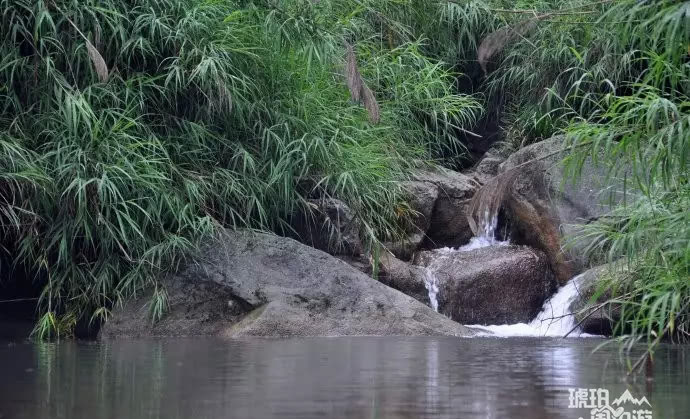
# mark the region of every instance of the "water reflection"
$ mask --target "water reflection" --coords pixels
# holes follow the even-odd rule
[[[626,383],[615,347],[589,355],[598,342],[593,340],[409,338],[314,338],[289,340],[266,339],[225,341],[210,339],[184,339],[164,341],[123,341],[105,345],[76,343],[0,345],[0,418],[313,418],[577,418],[586,414],[568,409],[568,387],[604,387],[619,395],[626,387],[639,396],[645,393],[644,379],[641,385]],[[656,356],[654,392],[648,396],[655,409],[656,418],[690,417],[690,402],[686,397],[689,381],[688,348],[664,347]]]

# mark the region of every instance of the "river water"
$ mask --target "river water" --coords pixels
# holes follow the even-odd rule
[[[119,341],[110,343],[0,343],[0,418],[112,418],[116,419],[159,418],[294,418],[298,419],[319,418],[590,418],[589,409],[569,409],[569,388],[602,388],[609,391],[611,402],[627,389],[635,397],[648,399],[651,418],[690,418],[690,348],[686,346],[663,346],[656,354],[651,379],[625,380],[625,371],[615,344],[591,353],[601,339],[505,338],[342,337],[325,338],[221,340],[209,338]]]

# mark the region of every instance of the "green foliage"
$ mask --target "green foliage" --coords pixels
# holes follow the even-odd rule
[[[565,145],[572,148],[566,165],[573,179],[578,179],[587,158],[609,169],[608,179],[617,196],[625,195],[609,215],[587,225],[583,232],[570,240],[589,242],[588,253],[620,267],[623,260],[626,273],[618,283],[606,283],[613,295],[608,305],[620,309],[622,317],[614,332],[626,336],[628,344],[646,339],[652,349],[662,339],[687,342],[690,335],[690,179],[690,2],[674,0],[650,1],[625,0],[596,1],[571,0],[566,2],[534,1],[524,6],[536,12],[529,14],[496,10],[499,2],[489,2],[507,25],[524,25],[527,19],[539,19],[535,29],[494,57],[493,70],[488,76],[485,93],[491,100],[505,104],[503,118],[507,147],[515,149],[560,132],[568,133]]]
[[[67,334],[79,319],[107,317],[109,308],[146,287],[155,290],[150,310],[155,320],[167,307],[166,293],[155,279],[193,257],[201,242],[222,227],[250,227],[284,232],[294,211],[308,210],[307,198],[330,196],[345,200],[363,222],[362,234],[376,255],[376,242],[396,236],[406,221],[397,182],[417,166],[433,161],[455,165],[463,150],[461,139],[485,107],[501,116],[507,147],[514,149],[564,131],[574,151],[567,162],[575,179],[589,156],[610,169],[611,184],[623,184],[626,200],[608,216],[590,224],[582,236],[592,243],[589,251],[612,261],[625,260],[627,273],[612,302],[623,304],[623,318],[617,331],[654,344],[663,336],[684,341],[690,330],[688,282],[690,275],[689,187],[690,121],[690,3],[682,1],[508,0],[255,0],[145,0],[130,2],[0,0],[0,107],[0,246],[20,266],[31,266],[44,287],[38,333],[43,336]],[[352,45],[358,74],[374,94],[381,122],[372,123],[365,108],[351,99],[346,83],[346,45]],[[505,27],[521,29],[494,38],[485,73],[477,62],[483,40]]]
[[[634,65],[640,72],[620,83],[621,87],[613,93],[598,97],[589,116],[573,123],[568,129],[571,145],[580,149],[571,156],[571,166],[577,169],[586,156],[603,156],[603,163],[613,168],[610,177],[621,179],[627,195],[624,203],[603,219],[589,226],[583,234],[593,242],[591,251],[606,255],[609,261],[624,259],[630,272],[616,291],[615,300],[622,305],[622,317],[616,331],[628,334],[633,342],[645,338],[652,347],[663,338],[686,342],[690,334],[690,201],[690,63],[688,59],[690,40],[690,5],[686,2],[640,3],[626,9],[622,5],[612,8],[604,18],[632,21],[621,28],[619,38],[637,49]],[[610,164],[616,161],[628,161],[627,165]]]
[[[601,108],[601,113],[587,121],[575,123],[568,129],[572,145],[580,149],[570,157],[572,168],[577,171],[586,156],[601,158],[601,163],[612,168],[610,178],[617,178],[626,190],[626,201],[606,217],[586,227],[583,237],[592,243],[590,252],[605,255],[609,261],[625,259],[631,273],[616,297],[623,302],[622,318],[618,328],[619,332],[630,331],[634,339],[645,336],[654,344],[661,336],[684,341],[690,336],[690,179],[690,98],[679,92],[661,91],[647,84],[640,84],[630,96],[607,97]],[[627,165],[615,165],[614,161],[628,161]]]
[[[554,14],[539,21],[535,30],[521,41],[510,47],[496,60],[497,70],[489,75],[486,85],[487,95],[491,97],[502,97],[506,104],[507,115],[504,119],[504,128],[507,133],[506,140],[513,149],[547,138],[565,128],[569,119],[590,114],[593,107],[592,96],[609,93],[631,72],[632,53],[616,33],[616,25],[595,24],[593,20],[609,6],[598,2],[572,0],[567,2],[557,1],[536,2],[533,6],[541,15]],[[511,15],[505,19],[505,25],[521,25],[530,15]]]
[[[363,221],[363,233],[370,243],[396,234],[402,221],[394,209],[402,198],[393,182],[405,178],[412,167],[433,159],[454,158],[461,149],[455,134],[469,128],[481,109],[476,100],[453,92],[455,74],[435,56],[414,16],[435,16],[438,10],[424,10],[420,1],[256,1],[147,0],[128,2],[2,0],[0,34],[0,221],[5,249],[17,264],[34,268],[33,274],[44,284],[40,307],[43,316],[35,330],[42,337],[68,334],[77,320],[106,318],[110,307],[149,286],[156,290],[150,309],[153,316],[160,316],[167,306],[165,292],[155,278],[192,258],[201,241],[222,227],[249,227],[279,231],[289,228],[286,221],[312,196],[333,196],[346,201]],[[361,73],[381,104],[381,123],[372,126],[363,107],[350,100],[342,73],[346,40],[354,45]]]
[[[674,1],[643,2],[620,1],[613,4],[592,27],[582,27],[574,31],[608,31],[603,54],[600,60],[588,60],[594,46],[587,47],[579,60],[582,70],[569,70],[567,88],[552,87],[544,97],[545,101],[557,101],[562,106],[553,109],[571,121],[564,128],[573,151],[567,160],[572,175],[577,178],[587,157],[609,168],[609,182],[623,188],[624,200],[607,216],[588,225],[579,238],[591,244],[588,252],[605,257],[610,262],[625,260],[628,273],[613,289],[614,295],[609,304],[621,307],[622,318],[616,329],[617,334],[627,334],[630,341],[647,340],[651,349],[663,338],[687,342],[690,332],[690,185],[690,3]],[[575,81],[571,75],[581,73]]]

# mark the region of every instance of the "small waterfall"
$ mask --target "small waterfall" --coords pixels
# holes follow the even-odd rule
[[[480,325],[471,325],[467,326],[483,331],[480,335],[487,336],[509,337],[528,336],[542,337],[545,336],[562,337],[575,328],[575,320],[573,315],[570,311],[569,307],[573,300],[578,294],[578,290],[584,275],[579,275],[570,280],[567,284],[560,288],[550,299],[546,301],[537,317],[528,324],[522,323],[507,325],[492,325],[488,326]],[[578,330],[574,330],[571,336],[589,336]]]
[[[438,293],[439,295],[438,279],[436,273],[436,268],[439,262],[440,261],[450,256],[458,250],[447,247],[444,248],[436,249],[435,251],[438,255],[437,259],[432,260],[430,264],[425,269],[424,282],[428,292],[428,295],[431,307],[438,313]]]
[[[449,257],[458,252],[465,252],[481,248],[492,246],[501,246],[510,245],[509,241],[501,241],[494,238],[498,223],[498,219],[497,214],[491,214],[486,210],[478,226],[480,232],[479,236],[472,237],[469,243],[456,249],[446,247],[433,251],[438,254],[438,258],[434,259],[426,268],[424,283],[427,289],[431,307],[438,312],[438,297],[439,289],[435,266],[439,261]]]
[[[439,290],[438,285],[438,280],[434,272],[430,268],[426,268],[424,280],[425,285],[428,291],[428,295],[431,307],[438,313],[438,298],[437,298]]]
[[[471,238],[470,242],[467,244],[458,248],[458,251],[469,251],[485,247],[494,246],[502,246],[510,244],[509,241],[501,241],[496,239],[496,231],[498,224],[498,215],[495,213],[490,213],[489,210],[485,210],[477,226],[477,230],[479,231],[479,235]]]
[[[578,294],[578,290],[583,276],[579,275],[572,279],[545,302],[536,318],[529,323],[522,323],[507,325],[467,325],[480,331],[480,336],[490,336],[509,337],[528,336],[539,337],[548,336],[561,337],[575,328],[575,319],[569,308],[573,300]],[[446,247],[433,251],[438,255],[426,268],[425,283],[432,308],[438,312],[439,283],[436,273],[436,268],[443,259],[452,257],[454,253],[471,251],[476,249],[493,246],[504,246],[509,245],[510,241],[499,241],[495,237],[498,221],[497,213],[492,214],[486,209],[477,226],[480,235],[472,238],[469,243],[456,249]],[[589,336],[582,333],[578,330],[574,330],[571,336]]]
[[[491,241],[495,240],[495,233],[497,228],[498,222],[498,217],[496,213],[490,214],[489,210],[485,210],[481,219],[478,227],[480,231],[480,237],[484,237]]]

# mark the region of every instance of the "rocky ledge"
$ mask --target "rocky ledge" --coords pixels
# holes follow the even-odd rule
[[[291,239],[247,231],[227,231],[204,250],[204,258],[163,280],[168,292],[169,311],[160,321],[152,324],[148,308],[150,298],[144,295],[115,310],[111,318],[101,330],[100,339],[130,337],[211,335],[231,337],[244,336],[281,336],[402,335],[437,335],[470,336],[471,330],[439,314],[420,302],[371,278],[340,260]]]

